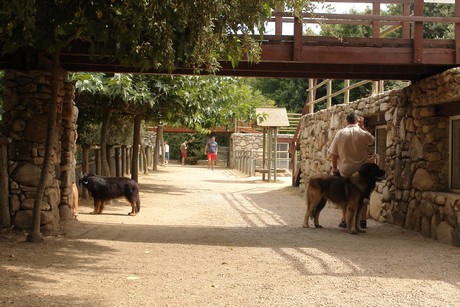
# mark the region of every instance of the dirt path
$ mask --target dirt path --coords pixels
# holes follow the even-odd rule
[[[326,208],[320,216],[324,229],[301,229],[305,209],[304,198],[299,189],[291,187],[289,178],[277,183],[262,182],[259,177],[246,178],[231,170],[225,169],[209,170],[205,167],[170,165],[141,178],[141,213],[135,217],[126,216],[131,207],[121,201],[108,205],[102,215],[90,215],[91,202],[82,203],[78,220],[67,224],[65,237],[47,237],[42,244],[18,243],[17,237],[9,237],[4,233],[0,240],[0,304],[6,306],[282,306],[460,306],[460,249],[445,245],[398,227],[370,222],[367,234],[354,236],[337,227],[340,216],[339,209]]]

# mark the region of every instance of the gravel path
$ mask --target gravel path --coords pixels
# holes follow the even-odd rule
[[[235,171],[221,168],[211,171],[203,166],[184,166],[171,164],[140,178],[141,190],[141,212],[135,217],[129,217],[130,206],[121,200],[108,205],[102,215],[90,215],[92,204],[91,200],[81,201],[79,220],[66,223],[66,235],[58,237],[47,237],[42,244],[22,243],[23,237],[14,236],[4,230],[0,236],[0,274],[2,282],[0,289],[0,305],[6,306],[460,306],[460,249],[442,244],[402,228],[370,221],[367,234],[352,235],[337,227],[340,217],[340,210],[327,207],[320,216],[323,229],[305,229],[301,227],[305,211],[304,196],[299,189],[290,186],[290,178],[282,178],[276,183],[263,182],[260,177],[245,177]]]

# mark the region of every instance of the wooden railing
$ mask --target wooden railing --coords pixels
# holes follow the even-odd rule
[[[326,2],[357,4],[355,3],[369,4],[372,10],[372,14],[349,14],[319,13],[311,12],[303,14],[302,21],[295,17],[289,12],[276,12],[269,21],[275,24],[275,35],[266,35],[264,39],[274,41],[282,39],[286,37],[283,31],[283,25],[291,23],[293,26],[292,30],[293,34],[294,53],[293,58],[296,61],[302,61],[302,51],[305,37],[303,34],[303,25],[308,24],[328,24],[351,25],[359,25],[370,26],[372,30],[372,39],[378,39],[384,37],[389,31],[393,31],[398,28],[402,28],[400,39],[408,39],[412,40],[413,48],[413,59],[414,63],[424,63],[424,49],[426,46],[423,31],[423,23],[445,23],[454,25],[455,33],[455,47],[460,45],[460,0],[455,0],[455,16],[451,17],[439,17],[423,16],[424,0],[412,0],[413,4],[413,13],[411,13],[411,0],[361,0],[357,1],[337,0],[329,0]],[[381,4],[395,4],[401,6],[402,15],[396,16],[381,15]],[[456,63],[460,63],[460,52],[456,52],[455,57]],[[382,30],[382,26],[387,28]],[[455,51],[460,49],[457,47]]]

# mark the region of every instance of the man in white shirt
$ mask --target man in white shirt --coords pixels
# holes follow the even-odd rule
[[[328,150],[332,161],[332,171],[334,175],[345,177],[349,177],[360,168],[360,166],[368,161],[368,146],[373,144],[374,138],[364,127],[364,118],[358,116],[354,111],[346,116],[346,118],[348,125],[344,128],[339,130],[336,134]],[[361,228],[366,228],[366,222],[367,206],[362,208],[361,223]],[[347,226],[345,220],[346,209],[343,209],[343,213],[342,220],[338,227],[346,228]]]

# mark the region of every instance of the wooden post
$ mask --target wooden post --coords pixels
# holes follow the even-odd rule
[[[278,146],[277,140],[277,136],[278,128],[276,127],[273,128],[274,134],[274,182],[278,181],[277,180],[277,169],[278,157],[278,153],[277,144]]]
[[[141,114],[137,114],[134,118],[134,127],[133,144],[132,157],[131,178],[137,182],[138,182],[139,153],[140,139],[140,131],[142,120],[142,116]]]
[[[7,155],[8,151],[8,144],[10,143],[10,139],[2,137],[0,137],[0,175],[2,179],[0,182],[0,226],[5,228],[11,226],[11,220],[9,206],[9,182],[8,177],[9,179],[8,168],[8,159]]]
[[[380,38],[380,21],[378,20],[373,20],[372,23],[372,28],[373,38]],[[378,1],[373,3],[373,15],[380,16],[381,12],[380,6],[380,2]]]
[[[414,23],[413,46],[413,62],[416,63],[423,63],[423,22],[416,22]],[[414,3],[414,16],[423,16],[423,0],[415,0]]]
[[[348,88],[344,93],[344,103],[346,104],[350,102],[350,91]],[[344,87],[347,88],[350,86],[350,80],[344,80]]]
[[[317,79],[309,79],[309,89],[310,89],[308,97],[308,102],[312,103],[315,99],[315,97],[316,89],[312,89],[316,86],[317,82]],[[310,104],[312,105],[309,105],[309,109],[308,113],[314,113],[314,104]]]
[[[296,17],[294,21],[294,41],[293,60],[296,61],[302,61],[302,56],[303,40],[302,42],[303,34],[303,21],[300,19]]]
[[[115,168],[115,164],[113,160],[112,159],[112,153],[115,159],[114,150],[114,146],[112,145],[107,145],[106,154],[107,152],[107,160],[110,172],[110,176],[117,176],[115,175],[116,171]]]
[[[83,157],[81,158],[83,159],[82,164],[82,170],[83,174],[87,175],[89,171],[89,152],[90,148],[88,145],[84,145],[83,147],[82,154]],[[88,193],[87,189],[83,189],[82,197],[86,199],[87,197],[88,199]]]
[[[115,176],[120,177],[122,176],[122,170],[120,166],[120,147],[119,145],[115,147]]]
[[[278,9],[277,7],[275,14],[275,35],[277,36],[281,36],[282,34],[282,29],[283,25],[282,16],[283,18],[282,14],[283,14],[279,7]]]
[[[264,127],[263,130],[263,146],[262,163],[262,169],[263,171],[266,167],[266,162],[267,144],[267,128]],[[262,180],[265,180],[265,172],[263,172],[262,175]]]
[[[402,27],[402,38],[405,39],[410,39],[410,22],[408,21],[404,21]],[[402,8],[403,16],[410,16],[411,12],[410,11],[410,2],[408,3],[404,3],[402,4]]]
[[[123,176],[124,177],[127,173],[127,152],[126,145],[122,145],[121,150],[121,176]]]
[[[454,26],[455,32],[455,37],[456,55],[456,63],[459,64],[460,64],[460,23],[455,23],[455,28]],[[460,17],[460,0],[455,0],[455,17]]]
[[[332,96],[331,98],[332,92],[332,81],[330,78],[327,82],[327,104],[326,108],[328,109],[331,108],[332,104]]]
[[[96,155],[96,174],[100,176],[102,176],[102,163],[101,152],[100,147],[96,147],[95,149]]]
[[[270,126],[268,129],[268,136],[267,143],[268,147],[267,154],[267,161],[268,167],[267,166],[268,173],[267,171],[268,178],[268,182],[271,182],[272,161],[272,129]]]

